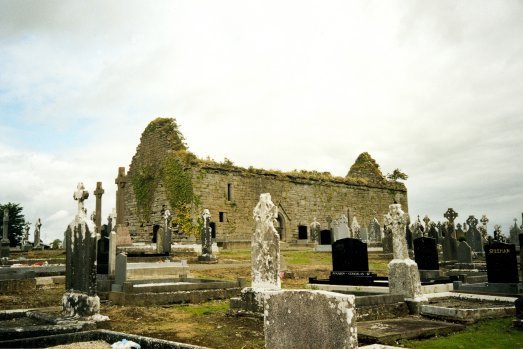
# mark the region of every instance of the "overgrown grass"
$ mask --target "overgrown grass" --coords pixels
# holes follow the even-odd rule
[[[404,342],[403,345],[408,348],[425,349],[494,349],[523,348],[523,331],[515,330],[511,325],[512,318],[504,318],[500,319],[484,320],[473,325],[467,326],[466,330],[448,336],[424,340],[416,340]]]

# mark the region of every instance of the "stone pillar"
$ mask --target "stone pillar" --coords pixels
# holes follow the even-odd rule
[[[201,232],[202,254],[197,258],[201,262],[212,262],[216,261],[216,257],[212,254],[212,238],[210,224],[210,220],[211,216],[208,209],[204,209],[202,216],[203,224]]]
[[[270,193],[265,193],[260,195],[260,200],[254,210],[253,213],[256,226],[252,239],[252,288],[273,289],[281,289],[281,282],[279,274],[280,260],[280,248],[279,244],[280,240],[277,232],[274,226],[274,221],[277,217],[278,213],[278,208],[272,203]]]
[[[73,198],[78,201],[78,212],[73,220],[66,229],[66,290],[62,299],[63,311],[66,315],[83,317],[98,314],[100,306],[100,301],[96,293],[96,236],[94,222],[87,218],[84,208],[84,200],[88,198],[89,194],[85,189],[83,183],[79,183]]]
[[[171,224],[172,217],[170,211],[166,210],[163,217],[164,219],[164,230],[163,249],[163,253],[165,253],[170,254],[171,250],[172,235]]]
[[[96,233],[99,238],[101,235],[101,226],[102,204],[102,195],[104,194],[104,190],[102,187],[102,182],[97,182],[95,191],[92,193],[96,196],[95,217]]]
[[[109,257],[108,261],[109,275],[113,276],[115,275],[116,255],[116,250],[117,252],[116,245],[116,234],[114,231],[110,231],[109,236]]]
[[[9,210],[7,207],[4,208],[3,217],[2,238],[0,244],[0,258],[4,257],[8,258],[9,256],[9,251],[10,241],[8,235]]]
[[[388,264],[389,288],[391,294],[400,294],[404,295],[406,299],[416,301],[427,301],[421,291],[421,286],[419,273],[417,265],[414,261],[409,258],[407,243],[405,238],[406,234],[405,227],[408,221],[408,215],[403,212],[400,204],[393,204],[389,206],[389,212],[385,217],[386,224],[391,229],[392,233],[393,253],[394,259]]]

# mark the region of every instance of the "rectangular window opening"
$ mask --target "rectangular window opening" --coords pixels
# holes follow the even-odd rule
[[[224,222],[225,220],[225,213],[223,212],[219,212],[219,222]]]

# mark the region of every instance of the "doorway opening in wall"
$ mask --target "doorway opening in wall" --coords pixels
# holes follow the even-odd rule
[[[212,239],[216,239],[216,224],[215,222],[211,222],[210,221],[209,226],[211,230],[211,237]]]
[[[157,224],[153,226],[153,231],[152,242],[155,243],[157,242],[157,237],[160,226]]]
[[[284,240],[285,230],[285,220],[284,216],[280,213],[279,212],[276,220],[275,223],[275,228],[279,235],[280,239],[280,240]]]

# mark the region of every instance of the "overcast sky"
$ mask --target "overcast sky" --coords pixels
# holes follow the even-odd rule
[[[502,224],[505,235],[516,217],[520,225],[523,206],[522,166],[523,162],[523,1],[514,1],[178,1],[46,1],[0,0],[0,203],[19,202],[31,224],[40,216],[44,241],[62,237],[67,225],[74,217],[76,206],[72,196],[79,180],[92,192],[86,206],[93,210],[95,181],[102,181],[106,192],[103,198],[103,220],[115,205],[115,180],[118,166],[129,166],[145,126],[156,117],[175,117],[191,151],[201,158],[228,159],[241,166],[285,170],[301,169],[324,171],[344,177],[359,153],[369,151],[386,175],[397,167],[409,175],[407,184],[411,219],[427,214],[437,222],[450,206],[460,213],[456,221],[463,222],[470,215],[488,214],[490,234],[494,224]]]

